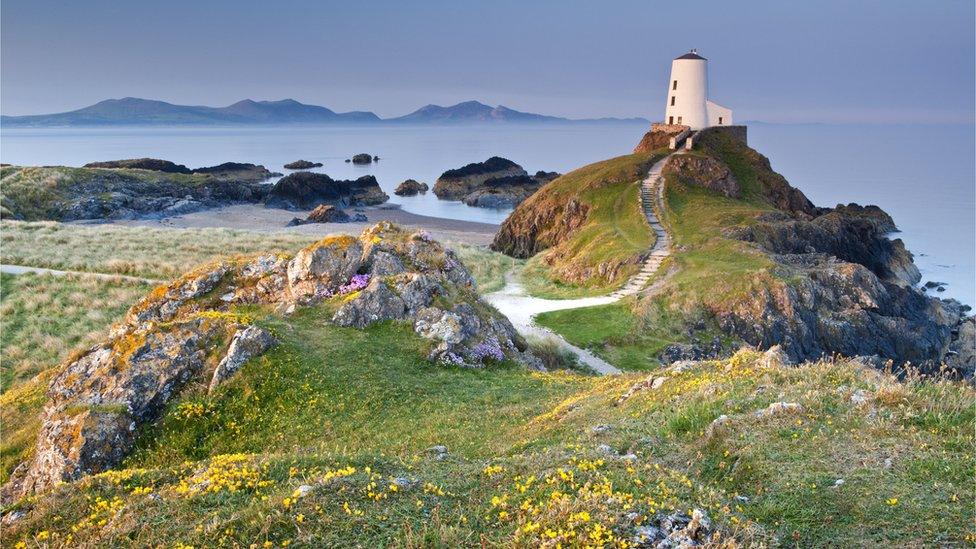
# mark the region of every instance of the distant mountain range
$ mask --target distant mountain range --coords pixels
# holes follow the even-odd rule
[[[246,99],[225,107],[188,106],[137,98],[123,98],[106,100],[78,110],[52,114],[17,116],[0,116],[0,125],[7,127],[103,126],[112,125],[243,125],[266,124],[367,124],[384,123],[451,124],[508,122],[525,123],[648,123],[642,118],[609,118],[577,120],[523,112],[503,106],[494,107],[475,101],[469,101],[450,106],[428,105],[404,116],[383,119],[372,112],[358,111],[339,113],[325,107],[305,104],[289,99],[274,101],[257,101]]]

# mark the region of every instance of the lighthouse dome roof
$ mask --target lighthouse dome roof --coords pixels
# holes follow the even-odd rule
[[[707,60],[698,54],[697,50],[693,49],[689,52],[674,59],[679,60],[686,60],[684,59],[693,60]]]

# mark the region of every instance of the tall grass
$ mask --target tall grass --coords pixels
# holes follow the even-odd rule
[[[4,391],[44,370],[55,366],[74,349],[92,345],[105,334],[108,326],[120,318],[126,309],[150,289],[151,285],[120,279],[110,279],[82,276],[56,276],[28,273],[20,275],[0,274],[0,354],[0,390]]]

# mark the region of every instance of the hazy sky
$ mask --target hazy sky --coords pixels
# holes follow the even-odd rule
[[[243,98],[270,99],[291,98],[340,110],[372,110],[383,116],[401,115],[427,103],[450,104],[470,98],[528,111],[573,117],[628,116],[662,118],[670,60],[695,46],[710,62],[710,96],[735,110],[737,120],[848,122],[972,122],[974,118],[974,0],[852,1],[848,0],[732,2],[727,0],[686,2],[618,1],[344,1],[251,0],[211,1],[3,0],[0,10],[0,109],[5,115],[68,111],[108,98],[133,96],[186,104],[224,105]]]

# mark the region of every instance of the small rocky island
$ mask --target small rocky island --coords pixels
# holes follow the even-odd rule
[[[444,200],[460,200],[471,206],[494,208],[510,208],[520,203],[548,182],[559,176],[554,172],[537,172],[535,176],[531,176],[518,164],[510,160],[495,156],[483,162],[469,164],[460,168],[446,171],[436,181],[433,191],[438,198]]]
[[[413,179],[407,179],[398,185],[394,192],[395,195],[402,196],[415,196],[418,194],[424,194],[429,190],[429,186],[425,183],[419,182]]]
[[[327,204],[342,208],[353,206],[365,206],[381,204],[390,198],[380,187],[375,177],[371,175],[363,176],[355,180],[334,180],[326,174],[307,172],[295,172],[281,179],[270,190],[264,200],[264,206],[295,210],[306,210],[315,208],[320,205]]]
[[[380,157],[371,155],[368,153],[360,153],[353,156],[351,160],[353,164],[369,164],[380,159],[378,158]]]
[[[322,167],[324,163],[317,162],[313,162],[301,159],[303,160],[298,160],[288,163],[283,166],[285,169],[294,170],[302,170],[320,167]]]
[[[559,177],[559,173],[539,171],[533,176],[509,176],[489,179],[463,198],[463,202],[469,206],[499,209],[513,208],[537,191],[547,183]]]

